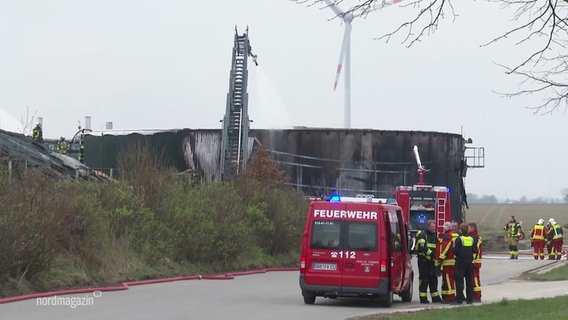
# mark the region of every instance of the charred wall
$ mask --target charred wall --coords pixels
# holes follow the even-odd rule
[[[260,142],[273,152],[273,157],[279,162],[290,177],[290,184],[308,195],[320,196],[329,193],[334,189],[343,194],[371,193],[381,197],[391,197],[395,186],[416,184],[418,180],[417,168],[412,149],[414,145],[418,146],[422,163],[429,171],[425,176],[425,183],[435,185],[447,186],[451,189],[452,203],[452,211],[454,215],[461,211],[463,184],[462,176],[463,172],[462,161],[464,154],[464,143],[462,135],[436,132],[326,129],[311,129],[272,130],[250,130],[251,139]],[[168,164],[176,167],[181,171],[191,170],[200,174],[204,181],[219,179],[219,158],[221,143],[221,130],[195,130],[185,130],[159,132],[151,135],[140,134],[91,136],[86,136],[85,159],[87,165],[92,168],[117,168],[117,155],[126,150],[128,146],[134,143],[144,142],[165,156]]]
[[[251,134],[270,149],[275,151],[274,158],[281,162],[291,178],[291,184],[311,195],[318,196],[329,193],[334,189],[343,194],[372,193],[380,197],[392,197],[394,188],[400,185],[410,185],[418,183],[417,167],[412,146],[418,146],[422,163],[429,170],[425,177],[425,184],[445,186],[450,187],[452,200],[452,211],[455,215],[460,212],[463,198],[463,169],[464,143],[462,135],[434,132],[324,129],[297,129],[295,130],[254,130]]]

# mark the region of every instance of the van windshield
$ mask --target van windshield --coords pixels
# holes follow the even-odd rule
[[[377,224],[366,222],[353,222],[331,221],[327,220],[325,221],[314,221],[312,227],[310,247],[314,249],[340,249],[364,251],[377,251]]]

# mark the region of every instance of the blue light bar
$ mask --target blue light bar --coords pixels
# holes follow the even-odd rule
[[[397,199],[390,198],[388,200],[387,198],[386,204],[398,205],[397,201],[395,200]]]
[[[339,194],[338,194],[336,190],[333,190],[331,194],[332,195],[326,196],[326,200],[330,202],[341,202],[341,198]]]
[[[333,202],[340,202],[340,196],[337,194],[333,194],[330,198],[330,200],[328,201]]]

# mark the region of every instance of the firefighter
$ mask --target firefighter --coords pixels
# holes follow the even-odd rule
[[[453,220],[451,221],[452,225],[452,230],[456,233],[460,232],[459,231],[459,223],[457,221]]]
[[[477,244],[476,249],[478,250],[474,253],[473,258],[473,302],[481,302],[481,296],[482,296],[481,292],[480,271],[482,259],[482,239],[478,232],[477,224],[473,222],[468,224],[468,229],[469,235],[475,240]]]
[[[546,241],[545,243],[547,251],[547,255],[549,256],[548,260],[555,260],[555,255],[553,251],[552,240],[554,233],[552,230],[552,226],[549,221],[548,223],[547,221],[545,228],[545,235]]]
[[[549,232],[552,236],[552,253],[549,257],[549,258],[554,255],[556,260],[560,260],[562,255],[563,237],[563,230],[561,226],[552,218],[549,221],[551,228],[550,227]]]
[[[32,132],[32,136],[35,141],[39,142],[43,142],[43,137],[42,128],[40,123],[39,123],[33,128]]]
[[[429,303],[427,296],[429,286],[432,302],[442,303],[442,301],[439,295],[438,288],[438,283],[435,264],[434,260],[437,243],[436,230],[436,224],[434,220],[429,220],[424,230],[418,231],[416,236],[417,242],[416,241],[417,248],[419,275],[419,291],[420,303]]]
[[[521,231],[521,226],[516,220],[513,215],[509,217],[509,222],[505,225],[504,230],[506,231],[506,235],[505,239],[509,247],[510,259],[518,259],[518,245],[519,239],[521,235],[522,229]]]
[[[437,247],[436,248],[436,267],[441,267],[442,283],[441,291],[443,302],[451,302],[455,300],[455,295],[454,268],[455,264],[453,246],[457,234],[452,229],[452,223],[447,221],[444,225],[444,234],[439,238]]]
[[[464,300],[470,305],[473,301],[473,258],[477,251],[477,244],[476,239],[468,235],[468,225],[463,222],[460,226],[461,235],[457,237],[454,244],[455,268],[455,282],[456,294],[454,304],[462,304]],[[464,298],[464,279],[465,281],[466,296]]]
[[[85,129],[83,129],[80,131],[79,148],[79,154],[78,158],[79,162],[84,163],[85,145],[84,138],[85,140]]]
[[[58,142],[57,147],[57,151],[62,154],[66,155],[68,152],[69,146],[64,137],[61,137],[59,141]]]
[[[531,233],[531,241],[533,248],[533,255],[535,260],[539,259],[544,260],[545,255],[544,254],[544,248],[546,240],[545,239],[546,237],[544,223],[544,219],[539,219],[536,225],[532,228]]]

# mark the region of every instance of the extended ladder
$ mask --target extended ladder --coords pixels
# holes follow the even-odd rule
[[[248,74],[247,65],[248,57],[251,56],[256,65],[256,56],[252,52],[248,36],[248,27],[244,34],[239,35],[235,27],[234,46],[232,56],[232,66],[230,76],[230,85],[227,97],[226,113],[223,122],[223,131],[221,157],[221,178],[227,179],[243,170],[246,166],[248,151],[249,118],[248,115],[248,95],[247,90]]]

